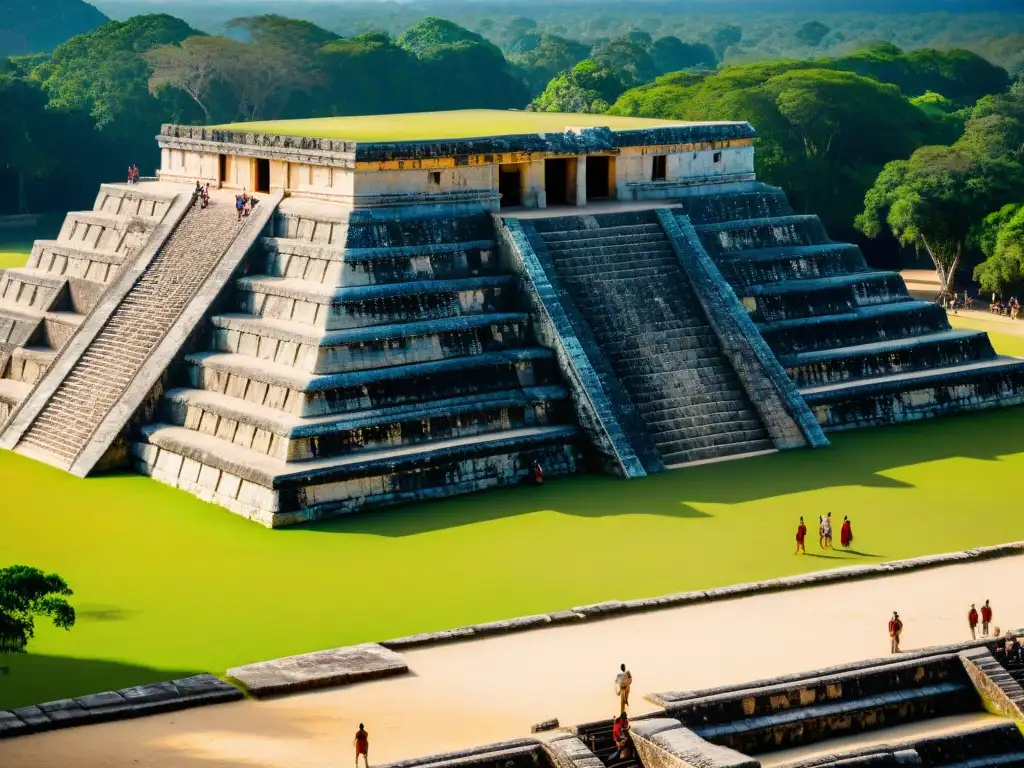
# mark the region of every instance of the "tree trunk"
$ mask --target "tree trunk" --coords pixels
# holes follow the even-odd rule
[[[960,256],[960,248],[958,247],[956,255],[953,260],[951,266],[947,267],[937,255],[922,233],[921,239],[936,269],[936,273],[939,280],[941,292],[949,293],[951,289],[951,284]]]

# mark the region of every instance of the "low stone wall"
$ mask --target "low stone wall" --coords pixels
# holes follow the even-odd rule
[[[607,471],[623,477],[642,477],[651,472],[663,471],[664,467],[653,446],[643,444],[644,433],[635,428],[631,430],[621,419],[633,410],[626,394],[616,387],[617,379],[601,356],[597,343],[591,338],[586,324],[567,300],[567,294],[560,286],[552,265],[545,266],[540,254],[534,247],[522,222],[515,218],[495,220],[502,257],[508,269],[521,277],[535,331],[541,344],[555,351],[563,375],[571,389],[578,418]]]
[[[0,739],[55,729],[144,716],[157,713],[243,699],[243,693],[237,688],[221,681],[208,673],[184,679],[139,686],[56,701],[0,712]]]
[[[669,210],[658,210],[658,217],[726,355],[777,448],[812,447],[827,447],[829,443],[817,421],[789,377],[763,339],[734,292],[702,245],[700,239],[689,220],[676,216]]]

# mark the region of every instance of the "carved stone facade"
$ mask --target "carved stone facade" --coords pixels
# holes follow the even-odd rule
[[[197,180],[224,188],[268,193],[272,191],[336,202],[354,208],[402,205],[432,206],[483,202],[491,211],[503,208],[544,208],[550,205],[584,206],[595,200],[637,200],[679,197],[704,187],[753,180],[753,129],[745,122],[713,124],[679,124],[639,131],[613,131],[607,128],[575,128],[568,124],[563,133],[495,136],[482,139],[373,143],[274,135],[165,124],[158,139],[162,152],[160,180],[191,183]]]

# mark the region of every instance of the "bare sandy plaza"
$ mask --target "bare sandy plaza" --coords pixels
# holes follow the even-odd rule
[[[246,766],[305,768],[348,764],[352,734],[361,721],[370,733],[371,759],[377,764],[529,735],[530,724],[556,716],[564,726],[615,715],[610,683],[620,662],[627,662],[634,676],[632,707],[636,714],[654,709],[643,696],[660,691],[701,689],[883,656],[888,650],[886,623],[891,610],[898,610],[905,621],[904,649],[911,650],[969,639],[966,614],[970,604],[992,600],[995,624],[1005,629],[1024,625],[1024,557],[1014,557],[880,578],[699,605],[407,652],[410,674],[397,678],[260,702],[241,702],[0,741],[0,765],[22,768],[132,768],[239,768]]]

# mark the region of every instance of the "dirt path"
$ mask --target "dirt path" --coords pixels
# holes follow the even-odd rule
[[[317,768],[349,765],[352,735],[362,721],[371,735],[371,756],[376,764],[528,735],[530,724],[553,717],[569,724],[615,715],[616,704],[610,686],[620,661],[628,663],[634,675],[633,708],[636,713],[653,709],[642,697],[656,691],[709,687],[876,657],[888,651],[886,623],[891,610],[899,610],[906,623],[905,650],[968,639],[966,616],[970,603],[991,599],[998,626],[1024,626],[1023,556],[870,580],[699,605],[407,653],[412,674],[400,678],[257,703],[249,701],[0,741],[0,765],[36,768],[238,768],[242,766]]]

